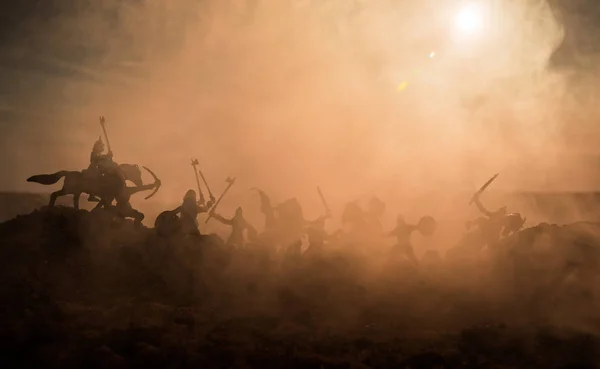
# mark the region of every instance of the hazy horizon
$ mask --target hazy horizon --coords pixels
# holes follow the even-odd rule
[[[238,177],[230,196],[255,201],[248,188],[260,187],[279,200],[297,196],[313,214],[321,208],[314,187],[321,186],[333,204],[377,194],[396,208],[440,189],[453,193],[473,191],[495,172],[502,175],[489,191],[533,190],[544,191],[600,189],[600,176],[596,174],[598,128],[595,109],[595,52],[587,52],[573,43],[572,30],[565,32],[564,24],[574,22],[542,0],[533,0],[518,4],[494,1],[478,11],[478,19],[456,23],[468,2],[357,2],[355,7],[335,1],[319,5],[308,2],[256,3],[252,10],[246,2],[119,2],[108,0],[76,6],[66,2],[18,24],[4,45],[0,66],[5,84],[0,100],[4,176],[0,180],[0,189],[45,192],[51,188],[24,182],[29,175],[87,168],[91,146],[102,134],[97,117],[104,114],[116,162],[150,166],[161,178],[163,186],[153,200],[159,203],[178,203],[187,189],[197,187],[188,160],[196,156],[215,193],[221,192],[226,176]],[[553,56],[568,40],[566,52],[574,59],[586,59],[587,69],[574,64],[551,65]],[[143,201],[133,198],[134,208]]]

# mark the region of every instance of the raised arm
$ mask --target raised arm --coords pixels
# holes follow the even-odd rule
[[[385,232],[382,235],[382,237],[392,237],[397,235],[398,231],[398,227],[397,227],[392,230],[393,231]]]
[[[222,223],[226,225],[233,225],[233,223],[232,219],[227,219],[218,214],[214,212],[211,213],[212,218],[213,218]]]
[[[306,226],[311,227],[323,228],[325,225],[325,221],[330,218],[330,214],[325,214],[312,221],[306,221]]]

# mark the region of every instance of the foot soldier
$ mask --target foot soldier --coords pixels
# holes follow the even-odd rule
[[[191,235],[200,236],[198,225],[197,217],[199,213],[206,213],[213,206],[213,202],[211,199],[205,204],[197,200],[196,193],[193,189],[188,190],[183,199],[182,205],[174,210],[173,213],[180,215],[182,229],[185,234]]]
[[[252,240],[256,239],[257,235],[256,229],[244,219],[242,207],[238,207],[233,218],[227,219],[215,212],[215,208],[212,208],[210,212],[211,217],[226,225],[231,226],[232,232],[226,242],[227,246],[238,248],[242,248],[245,244],[246,237],[244,236],[244,232],[247,232],[248,239]]]
[[[383,231],[381,222],[381,218],[385,211],[385,205],[378,197],[373,197],[369,202],[368,206],[368,210],[365,215],[366,224],[369,230],[372,234],[377,235],[381,234]]]
[[[480,197],[483,192],[499,175],[496,174],[485,183],[473,196],[470,203],[475,203],[478,209],[484,216],[479,218],[474,222],[467,223],[467,229],[474,225],[478,225],[483,235],[486,243],[488,247],[493,247],[497,244],[501,237],[505,237],[520,230],[523,226],[526,220],[518,213],[508,213],[505,205],[494,211],[487,210],[480,201]]]
[[[133,208],[130,202],[131,196],[139,192],[153,190],[153,192],[144,199],[148,199],[155,195],[161,186],[161,182],[154,172],[148,168],[144,167],[154,178],[154,183],[129,187],[124,184],[119,177],[113,174],[103,176],[104,180],[111,178],[113,178],[113,185],[114,189],[110,195],[103,195],[95,209],[105,208],[114,211],[116,215],[122,218],[133,218],[136,226],[141,226],[145,215]],[[113,200],[116,200],[116,206],[111,206]]]
[[[429,236],[433,234],[437,226],[436,220],[429,216],[422,217],[417,225],[411,225],[407,223],[401,215],[398,215],[395,229],[383,235],[386,237],[396,237],[397,241],[396,245],[391,250],[394,255],[405,257],[416,267],[420,264],[414,252],[411,240],[411,236],[414,231],[419,231],[422,235]]]

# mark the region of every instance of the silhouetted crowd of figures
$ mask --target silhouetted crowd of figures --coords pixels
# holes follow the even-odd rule
[[[411,242],[411,237],[415,230],[425,236],[430,236],[436,231],[437,224],[434,218],[424,215],[417,224],[408,224],[401,215],[397,216],[396,227],[389,231],[382,230],[381,219],[386,205],[375,196],[364,211],[356,202],[347,204],[341,215],[342,229],[329,235],[325,230],[325,224],[331,217],[331,212],[319,187],[318,192],[326,212],[316,220],[305,220],[302,208],[297,199],[293,198],[274,206],[265,191],[256,189],[260,197],[260,208],[265,217],[264,230],[260,232],[244,218],[243,208],[239,207],[230,219],[217,213],[218,205],[223,197],[235,182],[235,178],[226,178],[227,186],[217,200],[213,194],[199,166],[198,160],[191,160],[196,178],[198,193],[192,189],[187,191],[180,206],[173,210],[162,212],[155,221],[156,232],[162,237],[170,237],[179,234],[189,237],[199,237],[201,233],[197,219],[199,214],[208,213],[207,223],[211,218],[231,227],[231,233],[226,242],[228,248],[243,248],[249,243],[267,244],[300,255],[317,253],[331,243],[344,244],[356,247],[386,237],[395,237],[398,243],[389,251],[395,257],[405,258],[417,267],[418,263]],[[101,136],[93,145],[89,167],[82,171],[60,171],[55,173],[31,176],[27,181],[47,185],[54,184],[64,177],[64,187],[51,194],[50,206],[54,206],[57,197],[70,194],[74,196],[74,207],[78,210],[80,194],[87,193],[89,201],[98,202],[94,210],[104,209],[123,219],[132,218],[136,225],[140,225],[145,215],[132,207],[130,200],[132,195],[145,191],[154,191],[145,198],[150,199],[160,188],[161,182],[155,173],[147,167],[142,167],[154,177],[154,183],[143,184],[141,168],[137,165],[116,164],[107,136],[104,116],[99,118],[108,146],[108,152],[104,154],[105,146]],[[496,174],[476,192],[471,200],[483,215],[467,224],[467,231],[452,252],[456,254],[469,253],[486,248],[493,249],[498,242],[523,228],[525,220],[519,213],[508,213],[505,207],[492,211],[485,208],[479,199],[483,191],[497,178]],[[209,193],[209,200],[205,199],[200,183],[200,175]],[[127,186],[128,180],[135,186]]]
[[[63,187],[52,194],[48,208],[0,225],[0,231],[9,247],[3,248],[4,276],[11,288],[4,291],[6,306],[37,306],[41,317],[57,300],[64,311],[77,310],[76,316],[92,315],[94,323],[62,330],[56,337],[77,342],[86,338],[88,327],[111,322],[107,315],[68,304],[74,301],[83,304],[112,304],[132,296],[140,306],[151,305],[179,326],[203,326],[205,333],[185,333],[189,352],[201,352],[205,365],[229,359],[234,352],[248,360],[265,345],[264,358],[271,360],[277,350],[284,350],[279,366],[276,359],[266,366],[262,360],[247,367],[287,367],[300,345],[311,355],[324,343],[337,349],[354,345],[339,338],[352,329],[355,337],[387,337],[368,349],[350,349],[366,367],[475,368],[485,345],[493,346],[495,361],[511,364],[532,360],[528,367],[548,367],[545,355],[557,348],[505,355],[512,342],[489,338],[506,329],[488,326],[474,332],[462,327],[504,320],[537,322],[548,318],[558,289],[577,271],[582,289],[568,287],[564,312],[586,299],[579,291],[594,291],[600,263],[600,224],[581,222],[562,226],[545,224],[524,228],[525,218],[504,208],[489,211],[481,201],[482,194],[499,175],[492,176],[470,199],[482,215],[467,223],[462,237],[447,252],[442,264],[436,249],[420,258],[416,257],[411,240],[415,233],[425,237],[434,235],[439,224],[432,216],[424,216],[414,225],[398,214],[394,228],[385,230],[381,222],[387,205],[375,196],[365,206],[351,201],[341,211],[341,228],[331,233],[325,229],[333,214],[320,188],[316,187],[325,211],[316,219],[307,219],[296,197],[276,204],[264,190],[254,188],[265,225],[250,224],[241,206],[231,215],[219,213],[219,205],[237,179],[227,177],[225,189],[215,197],[195,158],[191,162],[198,188],[186,191],[179,206],[159,213],[151,230],[142,225],[145,216],[131,205],[131,195],[148,191],[147,200],[161,188],[160,178],[148,167],[115,163],[107,136],[94,143],[88,169],[31,176],[27,181],[51,186],[64,177]],[[411,364],[399,360],[413,338],[397,343],[389,337],[410,330],[460,330],[460,359],[455,366],[440,364],[440,355],[413,356],[433,360],[430,364]],[[110,332],[101,341],[99,332],[90,345],[106,342],[98,351],[108,357],[135,358],[138,354]],[[204,225],[213,219],[231,228],[227,239],[205,233],[197,219],[204,214]],[[57,197],[73,194],[75,209],[54,207]],[[98,205],[90,212],[77,210],[82,193]],[[163,341],[132,337],[134,328],[121,332],[130,341],[152,342],[159,348]],[[398,350],[388,363],[382,361],[382,346]],[[141,167],[153,176],[153,183],[143,183]],[[580,316],[596,318],[594,304]],[[24,338],[15,347],[30,347],[30,343]],[[571,357],[572,350],[564,350],[560,360]],[[387,238],[396,239],[393,247],[384,246]],[[47,296],[47,305],[41,304],[39,296]],[[334,339],[325,329],[340,333]],[[431,341],[417,337],[428,347]],[[239,341],[248,334],[246,346]],[[5,320],[12,323],[13,316],[6,315]],[[105,119],[100,121],[106,136]],[[96,362],[95,350],[89,362]],[[218,367],[237,367],[230,363]]]

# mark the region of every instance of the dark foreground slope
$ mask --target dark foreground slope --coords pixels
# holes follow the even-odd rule
[[[570,315],[573,305],[563,301],[564,307],[542,322],[531,318],[525,298],[495,292],[508,286],[491,278],[460,274],[466,269],[432,262],[420,277],[401,264],[392,266],[339,251],[308,260],[284,259],[263,245],[240,251],[226,251],[218,238],[207,236],[199,240],[159,239],[150,228],[135,229],[131,224],[116,224],[104,214],[57,207],[37,212],[0,224],[0,319],[3,367],[58,368],[442,368],[567,368],[592,368],[598,360],[599,341],[594,323],[596,306],[585,298],[576,302],[589,304],[577,312],[587,319],[562,323],[557,317]]]

